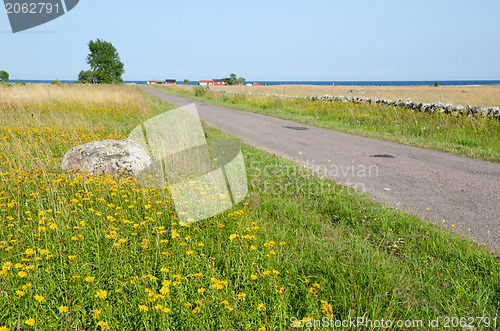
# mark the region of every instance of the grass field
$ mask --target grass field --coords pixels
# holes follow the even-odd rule
[[[413,145],[496,162],[500,162],[500,121],[489,118],[473,118],[437,113],[427,114],[393,106],[346,103],[341,102],[298,100],[270,96],[241,94],[230,94],[210,88],[205,95],[196,97],[193,87],[187,88],[183,86],[155,87],[160,90],[190,98],[215,104],[290,120],[311,125],[409,145]]]
[[[445,229],[372,202],[366,195],[340,187],[294,163],[242,144],[248,177],[250,193],[241,204],[223,214],[183,227],[178,224],[168,192],[139,188],[132,179],[60,173],[60,161],[65,152],[74,145],[105,138],[120,139],[141,122],[171,108],[132,87],[120,86],[48,87],[18,87],[15,95],[1,88],[0,145],[3,151],[0,158],[0,330],[282,330],[307,325],[361,318],[365,319],[358,329],[371,329],[369,321],[406,321],[405,329],[425,329],[431,319],[439,318],[440,327],[444,325],[447,317],[463,317],[457,321],[448,319],[449,327],[458,323],[492,329],[498,322],[500,302],[500,256]],[[208,140],[235,140],[230,136],[205,126]]]
[[[500,106],[500,85],[468,86],[359,86],[349,86],[337,85],[334,87],[335,95],[354,96],[363,96],[368,98],[375,97],[393,100],[410,98],[415,102],[425,102],[429,103],[440,101],[442,95],[444,103],[448,103],[477,106],[479,105],[490,106]],[[269,86],[214,86],[212,90],[227,90],[246,93],[250,92],[259,94],[268,93],[284,94],[295,96],[321,95],[332,94],[332,86],[308,85],[273,85]]]

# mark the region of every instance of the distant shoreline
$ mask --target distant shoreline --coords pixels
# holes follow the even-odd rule
[[[500,80],[447,80],[425,81],[269,81],[249,80],[245,83],[258,83],[261,85],[275,86],[273,85],[304,85],[331,86],[333,83],[336,86],[434,86],[436,81],[441,86],[466,86],[470,87],[475,86],[500,85]],[[49,83],[54,80],[24,80],[18,79],[18,83]],[[134,83],[139,85],[148,83],[146,80],[132,80],[123,82],[126,84],[132,84]],[[61,83],[75,83],[75,80],[60,80]],[[199,81],[193,81],[188,84],[191,85],[197,85]],[[15,79],[7,81],[10,83],[16,83]],[[184,85],[182,81],[178,81],[178,85]]]

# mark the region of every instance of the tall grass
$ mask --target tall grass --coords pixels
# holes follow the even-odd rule
[[[361,317],[371,320],[409,321],[413,324],[439,318],[442,326],[447,316],[473,317],[473,325],[485,330],[487,322],[476,317],[488,317],[490,330],[499,313],[500,301],[499,283],[500,259],[479,245],[416,218],[374,203],[365,195],[340,187],[300,166],[243,144],[250,189],[248,197],[239,205],[225,213],[189,226],[179,226],[168,192],[140,188],[133,179],[60,173],[60,160],[64,152],[75,144],[105,137],[123,138],[128,129],[146,116],[151,117],[171,107],[138,94],[138,99],[129,104],[109,104],[96,109],[93,116],[83,116],[84,129],[58,122],[57,116],[48,116],[51,112],[71,114],[90,111],[86,101],[81,106],[47,110],[40,123],[16,121],[12,113],[8,123],[2,123],[0,169],[0,329],[76,330],[281,330],[312,324],[325,318],[330,323]],[[205,125],[208,140],[235,139]],[[103,127],[110,114],[120,119],[115,125]],[[358,329],[371,329],[363,323]]]

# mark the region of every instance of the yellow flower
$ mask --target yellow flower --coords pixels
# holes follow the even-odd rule
[[[16,293],[18,295],[21,297],[25,295],[25,292],[21,290],[17,290]]]
[[[253,250],[256,250],[257,248],[257,247],[253,245],[249,247]]]
[[[35,294],[34,299],[40,303],[44,300],[44,297],[40,295],[36,295]]]
[[[237,296],[238,300],[243,301],[247,300],[246,299],[246,294],[241,292],[237,294]]]
[[[100,310],[96,309],[92,310],[91,309],[93,319],[98,319],[99,315],[101,312]]]
[[[324,315],[331,318],[333,316],[333,312],[332,307],[327,301],[323,300],[321,300],[322,305],[321,308]]]
[[[100,290],[100,292],[99,290],[95,296],[97,298],[106,299],[107,295],[107,290]]]
[[[147,306],[142,304],[141,304],[138,306],[140,310],[141,311],[147,312],[149,310]]]
[[[96,324],[99,326],[100,326],[102,330],[109,330],[108,324],[106,322],[102,321],[101,321]]]
[[[33,319],[29,319],[24,322],[26,325],[33,326],[35,324],[35,320]]]
[[[226,305],[225,308],[227,310],[230,312],[230,311],[235,310],[231,307]]]
[[[170,272],[169,271],[169,269],[165,268],[161,268],[160,271],[166,273]]]
[[[70,263],[74,262],[74,261],[76,257],[75,255],[69,255],[68,258]]]
[[[199,293],[201,293],[205,292],[205,288],[200,288],[196,291]]]
[[[258,331],[264,331],[267,329],[265,327],[262,327],[258,328]]]
[[[85,278],[85,281],[90,283],[93,282],[93,281],[95,277],[91,277],[89,276]]]
[[[0,331],[9,331],[9,330],[6,326],[2,326],[1,328],[0,326]]]
[[[198,305],[197,307],[192,310],[192,312],[196,314],[200,313],[201,309]]]
[[[17,274],[20,278],[22,278],[26,277],[27,274],[25,273],[27,272],[21,271]]]
[[[258,308],[256,309],[260,311],[265,309],[265,308],[264,304],[260,304],[256,307]]]
[[[188,255],[190,255],[194,253],[194,251],[193,250],[189,250],[185,253]]]
[[[259,277],[257,276],[253,274],[250,276],[252,280],[255,280]]]
[[[68,312],[68,310],[69,310],[67,306],[61,306],[58,308],[60,312]]]
[[[284,289],[283,287],[279,287],[276,289],[276,293],[279,294],[283,293]]]

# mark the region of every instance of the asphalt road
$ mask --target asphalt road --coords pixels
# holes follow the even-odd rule
[[[201,119],[209,125],[235,136],[248,144],[320,170],[326,175],[334,178],[337,183],[357,188],[369,194],[376,200],[446,227],[470,237],[474,240],[495,249],[500,249],[500,164],[466,158],[440,152],[347,134],[253,113],[193,101],[144,87],[145,90],[165,101],[179,106],[195,103]]]

